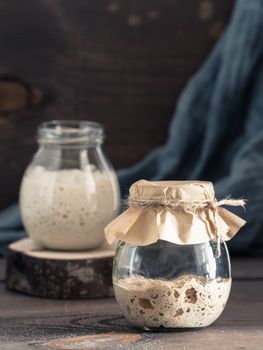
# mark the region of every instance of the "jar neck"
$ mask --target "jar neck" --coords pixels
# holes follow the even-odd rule
[[[98,123],[88,121],[80,120],[53,120],[55,121],[46,122],[39,125],[37,137],[38,143],[42,146],[70,148],[95,147],[99,147],[103,143],[104,137],[104,131],[102,126]]]

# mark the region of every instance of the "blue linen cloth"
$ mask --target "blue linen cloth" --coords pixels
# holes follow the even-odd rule
[[[0,212],[0,255],[4,254],[5,250],[5,247],[10,243],[26,236],[26,234],[23,228],[19,211],[18,206],[19,205],[15,204],[10,207]]]
[[[170,125],[167,141],[164,145],[154,150],[139,163],[130,168],[119,171],[118,175],[123,195],[127,194],[129,186],[135,181],[142,178],[150,180],[176,180],[185,179],[208,180],[214,182],[218,200],[230,195],[234,198],[245,197],[248,201],[246,212],[239,208],[229,208],[233,212],[247,220],[247,225],[228,243],[232,253],[263,254],[263,115],[263,0],[237,0],[229,24],[205,63],[186,86],[178,101],[176,109]],[[0,214],[0,247],[25,235],[19,216],[18,207],[15,205]]]
[[[228,26],[205,63],[197,73],[189,82],[182,93],[170,125],[167,142],[162,146],[154,150],[140,162],[134,166],[119,173],[121,188],[125,191],[135,181],[142,178],[150,180],[192,179],[201,180],[208,180],[214,182],[217,198],[223,198],[229,195],[234,198],[242,197],[248,199],[246,211],[241,208],[228,208],[247,221],[246,227],[242,228],[239,234],[229,242],[230,249],[236,253],[246,253],[263,254],[263,97],[263,0],[238,0],[235,5],[231,20]]]

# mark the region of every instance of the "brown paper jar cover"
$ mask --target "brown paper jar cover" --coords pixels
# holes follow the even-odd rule
[[[215,196],[214,188],[212,182],[198,181],[153,181],[140,180],[130,187],[129,205],[128,209],[121,214],[109,224],[105,227],[105,235],[108,242],[112,243],[116,240],[120,240],[130,244],[139,245],[149,245],[159,240],[163,240],[182,245],[187,244],[196,244],[206,242],[213,239],[226,241],[232,238],[246,222],[238,216],[223,208],[219,205],[244,205],[243,200],[232,200],[226,199],[218,202]]]

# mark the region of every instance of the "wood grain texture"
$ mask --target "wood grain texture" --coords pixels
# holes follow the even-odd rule
[[[257,350],[262,349],[263,333],[263,305],[262,301],[263,281],[258,282],[235,282],[227,308],[221,318],[210,327],[196,331],[157,333],[142,332],[131,327],[121,314],[116,303],[113,299],[94,301],[59,301],[41,300],[19,295],[14,295],[1,290],[0,349],[6,349],[5,345],[12,345],[14,349],[40,349],[39,345],[52,340],[64,339],[95,334],[105,334],[114,332],[123,333],[136,333],[141,335],[142,339],[137,343],[133,344],[133,349],[149,349],[156,345],[165,349],[174,349],[175,341],[178,349],[253,349]],[[78,349],[78,339],[75,344],[71,345],[70,349]],[[122,349],[130,349],[129,344],[123,344]],[[115,345],[111,347],[105,347],[105,349],[116,349]],[[47,349],[48,345],[43,347]]]
[[[171,350],[189,350],[211,349],[216,350],[236,350],[245,349],[262,350],[263,338],[263,277],[255,280],[234,280],[229,302],[222,316],[211,326],[200,330],[153,333],[143,332],[130,326],[123,317],[116,303],[113,298],[94,300],[53,300],[34,298],[6,291],[4,285],[0,283],[0,350],[59,349],[125,349],[144,350],[156,348]],[[247,265],[256,269],[255,261],[247,259]],[[126,340],[121,344],[117,342],[121,333]],[[107,336],[112,337],[112,344],[107,343]],[[262,258],[257,261],[262,265]],[[132,335],[139,335],[136,339]]]
[[[46,250],[29,238],[24,238],[9,245],[7,252],[6,284],[9,289],[35,296],[47,298],[72,299],[81,299],[113,296],[112,275],[112,267],[114,252],[112,249],[99,248],[93,251],[81,252],[63,252]]]
[[[183,6],[181,1],[161,0],[108,0],[92,1],[80,0],[76,1],[66,0],[9,0],[0,4],[0,72],[20,78],[43,93],[43,102],[28,109],[8,116],[0,116],[0,149],[1,187],[0,208],[5,206],[16,200],[22,174],[36,148],[34,137],[38,123],[50,119],[89,119],[105,124],[107,135],[106,149],[115,167],[126,167],[138,161],[154,147],[163,143],[166,137],[168,125],[173,112],[178,95],[189,78],[202,63],[227,22],[232,8],[233,1],[209,0],[185,0]]]
[[[235,258],[231,258],[231,263],[232,275],[233,279],[240,280],[247,280],[251,279],[252,280],[263,279],[263,261],[262,257],[241,257],[243,258],[233,257]],[[263,301],[263,296],[262,299]]]

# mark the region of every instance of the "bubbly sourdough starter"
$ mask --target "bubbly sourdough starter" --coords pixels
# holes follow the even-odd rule
[[[117,213],[119,202],[119,192],[116,178],[114,173],[102,172],[96,170],[91,166],[87,166],[84,171],[73,169],[54,171],[47,170],[42,167],[38,166],[29,169],[25,175],[22,182],[20,196],[20,206],[23,222],[29,235],[48,248],[67,250],[80,250],[92,248],[99,245],[104,239],[104,227]]]
[[[154,328],[162,326],[168,328],[187,328],[208,326],[218,318],[222,312],[228,299],[231,287],[231,279],[226,279],[220,278],[208,280],[206,278],[192,275],[184,275],[173,281],[165,281],[158,279],[146,279],[140,276],[135,276],[119,280],[114,286],[115,295],[119,305],[125,316],[133,325],[140,327]]]

